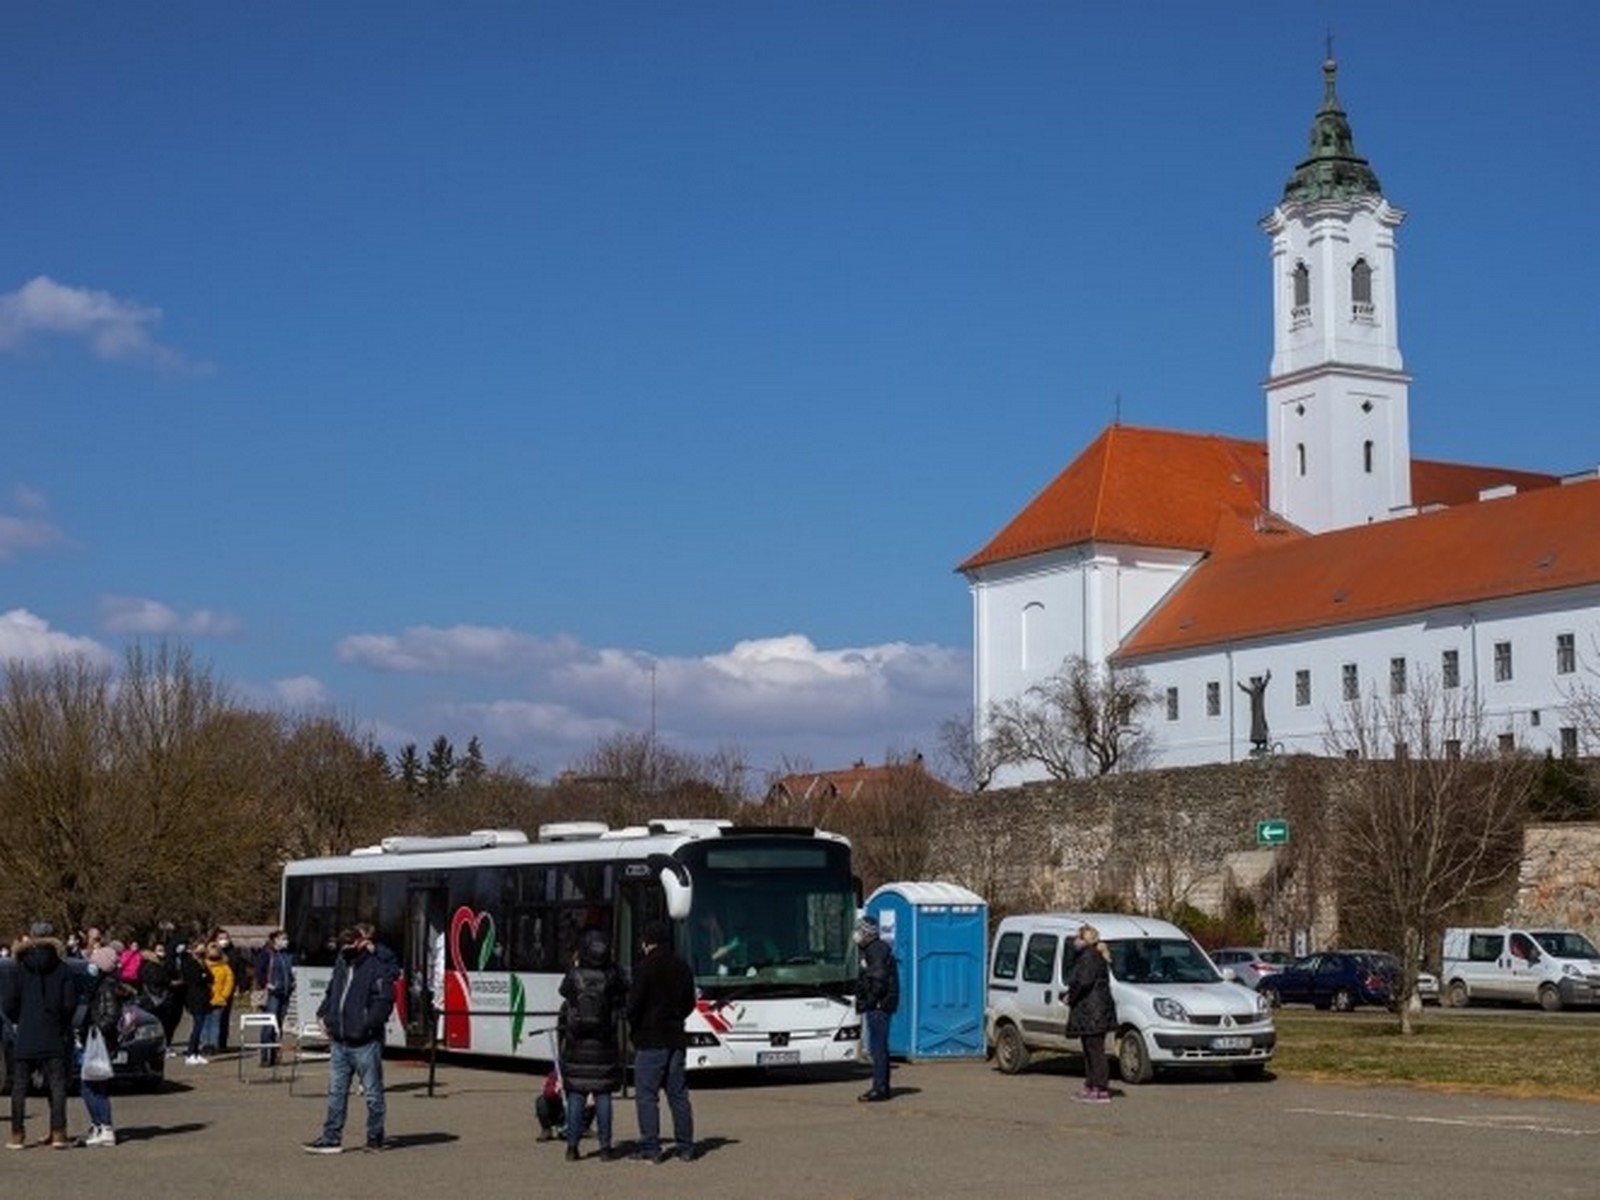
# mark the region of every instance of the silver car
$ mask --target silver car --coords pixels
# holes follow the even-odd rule
[[[1231,969],[1238,982],[1253,989],[1258,988],[1262,979],[1292,962],[1292,956],[1285,951],[1261,947],[1225,947],[1210,952],[1210,957],[1219,969]]]

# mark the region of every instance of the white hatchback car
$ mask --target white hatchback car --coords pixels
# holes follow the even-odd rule
[[[1094,925],[1111,954],[1112,992],[1119,1024],[1110,1039],[1125,1083],[1146,1083],[1158,1070],[1228,1065],[1241,1078],[1261,1077],[1274,1052],[1276,1035],[1271,1010],[1264,998],[1239,983],[1225,980],[1197,944],[1172,923],[1138,916],[1092,913],[1052,913],[1006,917],[995,932],[989,968],[986,1011],[987,1042],[1002,1073],[1024,1070],[1034,1050],[1078,1050],[1079,1042],[1065,1034],[1065,985],[1074,956],[1073,939],[1081,924]]]

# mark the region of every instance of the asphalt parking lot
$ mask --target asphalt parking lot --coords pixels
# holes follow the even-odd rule
[[[531,1107],[539,1075],[451,1062],[439,1066],[437,1096],[428,1098],[426,1064],[387,1061],[391,1148],[380,1154],[306,1155],[298,1145],[319,1132],[322,1074],[297,1082],[240,1083],[235,1062],[224,1059],[201,1069],[174,1062],[166,1091],[114,1094],[118,1148],[0,1153],[0,1189],[22,1200],[74,1199],[109,1188],[124,1196],[201,1200],[229,1197],[446,1195],[479,1198],[534,1194],[675,1197],[847,1198],[1100,1195],[1110,1197],[1348,1197],[1353,1194],[1503,1198],[1535,1192],[1542,1197],[1600,1195],[1600,1104],[1452,1095],[1417,1090],[1272,1080],[1247,1085],[1222,1078],[1115,1087],[1117,1101],[1106,1107],[1073,1102],[1081,1080],[1066,1063],[1050,1062],[1020,1076],[1002,1076],[981,1062],[897,1064],[891,1103],[860,1105],[861,1077],[845,1074],[702,1080],[693,1088],[701,1156],[695,1163],[565,1162],[560,1142],[536,1143]],[[631,1099],[618,1106],[618,1141],[624,1146],[635,1128]],[[346,1141],[360,1143],[363,1109],[354,1096]],[[44,1131],[44,1101],[30,1099],[30,1136]],[[85,1124],[81,1102],[73,1098],[69,1115],[75,1135]]]

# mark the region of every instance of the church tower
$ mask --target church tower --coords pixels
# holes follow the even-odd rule
[[[1336,64],[1330,56],[1324,63],[1325,94],[1311,128],[1309,156],[1292,172],[1280,201],[1261,224],[1272,240],[1274,350],[1266,386],[1270,508],[1313,533],[1387,519],[1411,506],[1408,387],[1398,342],[1394,235],[1405,214],[1385,200],[1370,164],[1355,153],[1350,125],[1335,93]]]

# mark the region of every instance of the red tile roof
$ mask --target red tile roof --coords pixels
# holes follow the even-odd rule
[[[1090,541],[1203,551],[1211,548],[1224,515],[1249,521],[1261,513],[1266,487],[1266,451],[1263,443],[1217,436],[1113,425],[1106,430],[986,545],[958,566],[964,571]]]
[[[1600,482],[1584,481],[1562,486],[1542,486],[1510,496],[1313,536],[1289,536],[1265,549],[1263,539],[1222,547],[1195,568],[1135,630],[1116,653],[1120,660],[1234,641],[1340,625],[1567,588],[1600,585]]]
[[[836,798],[851,800],[905,783],[902,772],[911,770],[924,777],[919,782],[939,793],[954,796],[961,793],[927,774],[918,759],[907,763],[867,766],[862,761],[847,769],[794,774],[778,778],[768,790],[769,798],[802,801]]]
[[[1475,502],[1483,490],[1511,484],[1520,492],[1560,484],[1559,476],[1500,468],[1414,459],[1411,472],[1412,504],[1418,507],[1441,504],[1456,505]]]

